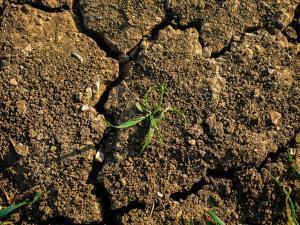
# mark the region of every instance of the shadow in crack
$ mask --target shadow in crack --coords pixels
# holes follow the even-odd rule
[[[197,192],[203,188],[203,186],[207,184],[207,182],[203,179],[201,179],[201,180],[193,184],[190,190],[183,191],[172,193],[170,196],[170,198],[176,201],[185,200],[188,196],[192,194],[196,194]]]
[[[44,5],[38,2],[28,0],[24,2],[14,2],[14,4],[23,5],[28,5],[32,7],[33,8],[35,8],[45,12],[52,13],[57,13],[67,10],[69,10],[69,7],[66,5],[64,5],[58,8],[51,8]]]

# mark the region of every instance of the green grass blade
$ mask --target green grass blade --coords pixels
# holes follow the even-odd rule
[[[291,170],[292,170],[292,172],[298,181],[299,179],[300,181],[300,173],[297,169],[296,170],[293,166]]]
[[[162,106],[164,98],[164,95],[166,91],[166,89],[165,85],[161,85],[159,86],[160,96],[160,102],[159,106]]]
[[[6,217],[12,212],[20,208],[21,207],[28,205],[34,204],[41,196],[41,193],[39,192],[37,192],[33,200],[31,201],[24,201],[7,207],[1,210],[0,211],[0,218],[4,218]]]
[[[217,225],[225,225],[225,223],[217,216],[215,212],[211,211],[208,211],[208,213],[210,216],[214,221]]]
[[[144,150],[148,147],[151,142],[154,135],[155,129],[155,122],[153,116],[150,116],[150,126],[148,131],[144,142],[141,150],[141,152],[142,154]]]
[[[151,86],[145,94],[143,98],[143,105],[148,109],[150,109],[150,106],[148,101],[150,93],[154,90],[157,89],[158,86],[156,84],[155,86]]]
[[[137,108],[139,112],[143,113],[144,111],[144,110],[141,104],[137,102],[136,104],[136,108]]]
[[[119,129],[127,128],[135,125],[141,122],[147,118],[149,116],[147,115],[145,116],[140,117],[133,119],[129,120],[123,123],[118,125],[114,125],[109,122],[108,121],[109,126]]]
[[[291,165],[290,167],[292,168],[290,168],[292,173],[293,173],[296,178],[296,179],[300,180],[300,171],[299,171],[294,167],[293,167],[292,163],[293,165],[294,161],[292,156],[288,151],[288,161]]]
[[[193,220],[189,220],[188,225],[194,225]]]

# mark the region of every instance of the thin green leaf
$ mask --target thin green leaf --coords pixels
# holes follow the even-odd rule
[[[111,125],[113,124],[109,123],[109,126],[119,129],[127,128],[135,125],[141,122],[147,118],[149,116],[147,115],[145,116],[140,117],[133,119],[129,120],[121,124],[117,125]]]
[[[193,220],[189,220],[188,225],[194,225]]]
[[[299,171],[292,165],[294,162],[292,155],[288,152],[288,161],[291,165],[290,167],[291,171],[294,175],[296,178],[296,179],[300,180],[300,171]]]
[[[160,117],[158,118],[153,118],[152,125],[155,130],[157,130],[157,133],[159,137],[160,141],[161,144],[163,141],[161,130],[160,127],[161,119]]]
[[[298,213],[300,213],[300,206],[299,206],[297,202],[295,202],[295,207],[296,211],[299,211]]]
[[[225,223],[217,216],[215,212],[212,211],[208,211],[208,213],[212,219],[213,219],[216,224],[221,225],[225,225]]]
[[[141,104],[137,102],[136,104],[135,104],[137,109],[142,113],[144,112],[144,110]]]
[[[151,142],[154,135],[155,130],[154,126],[155,127],[153,120],[153,118],[154,117],[150,116],[150,126],[148,131],[144,142],[141,150],[141,153],[148,147]]]
[[[24,201],[7,207],[1,210],[0,211],[0,218],[4,218],[8,216],[10,213],[20,208],[21,207],[28,205],[34,204],[41,196],[41,193],[39,192],[37,192],[33,200],[31,201]]]
[[[288,152],[288,161],[289,163],[293,163],[293,159],[291,154]]]
[[[158,86],[156,84],[155,86],[151,86],[145,94],[143,99],[143,103],[146,108],[150,109],[150,106],[148,102],[149,95],[153,90],[157,89]]]
[[[299,179],[300,181],[300,172],[296,169],[293,167],[291,168],[292,172],[298,181]]]
[[[164,98],[164,96],[166,89],[165,85],[160,85],[159,90],[160,88],[160,102],[159,106],[162,106]]]
[[[294,203],[291,198],[290,196],[291,192],[291,190],[287,190],[285,186],[277,179],[275,179],[275,181],[282,189],[285,195],[286,199],[286,203],[287,219],[288,220],[287,223],[289,225],[300,225],[298,221],[297,220],[297,209],[299,206],[295,204]]]

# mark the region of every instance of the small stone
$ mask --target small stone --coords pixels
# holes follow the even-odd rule
[[[18,154],[22,156],[27,156],[27,155],[29,152],[29,147],[21,143],[16,144],[13,140],[12,143],[17,154]]]
[[[295,148],[291,148],[289,149],[290,155],[295,156],[297,151],[297,149]]]
[[[203,57],[207,58],[211,57],[212,49],[211,47],[205,47],[202,49],[202,53]]]
[[[31,44],[29,44],[23,49],[27,52],[31,52],[32,51],[32,47]]]
[[[57,147],[55,146],[51,146],[50,149],[51,152],[55,152],[57,149]]]
[[[292,105],[290,106],[291,110],[293,110],[295,112],[299,112],[300,111],[298,106],[296,105]]]
[[[11,78],[13,79],[10,79],[9,83],[14,86],[17,86],[18,84],[17,80],[15,78]]]
[[[120,181],[122,185],[122,186],[126,186],[126,182],[127,183],[125,179],[123,178],[121,178]]]
[[[26,101],[22,100],[20,100],[16,102],[17,110],[18,113],[22,115],[25,115],[27,111],[27,106]]]
[[[97,152],[95,156],[95,160],[101,162],[105,161],[104,160],[104,154],[102,152],[98,151]]]
[[[86,87],[85,93],[88,98],[92,98],[93,92],[92,94],[92,90],[89,86],[87,89]]]
[[[281,118],[281,114],[276,111],[270,111],[269,113],[271,120],[274,125],[277,125],[279,121]]]
[[[81,110],[82,111],[86,111],[90,109],[91,108],[87,105],[82,105]]]
[[[189,138],[188,143],[193,146],[196,145],[196,140],[194,139],[190,139]]]
[[[159,192],[157,192],[158,197],[162,198],[163,196],[163,194]]]
[[[238,36],[233,36],[233,41],[237,42],[240,41],[240,37]]]
[[[29,136],[30,138],[34,138],[39,134],[37,132],[32,129],[30,129],[29,132]]]
[[[83,58],[83,57],[76,53],[72,53],[71,55],[77,59],[82,63],[84,61]]]

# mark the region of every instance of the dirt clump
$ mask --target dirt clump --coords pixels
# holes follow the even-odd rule
[[[145,210],[139,209],[135,209],[123,215],[121,219],[122,224],[188,224],[192,222],[194,224],[207,224],[213,220],[208,216],[208,211],[213,211],[220,217],[225,224],[239,224],[243,223],[247,224],[250,222],[256,224],[286,224],[281,210],[281,205],[285,200],[284,195],[280,194],[280,189],[275,183],[273,177],[277,177],[281,180],[290,181],[290,179],[287,172],[288,168],[285,154],[282,154],[276,163],[269,163],[260,170],[253,168],[247,168],[234,171],[231,178],[221,178],[209,175],[199,182],[200,184],[197,190],[186,196],[180,192],[173,194],[170,198],[163,196],[156,198],[152,205],[149,205]]]
[[[201,34],[200,40],[204,46],[211,47],[213,53],[218,53],[225,49],[232,39],[237,40],[246,32],[259,29],[264,27],[274,33],[284,29],[286,27],[291,23],[294,16],[294,12],[299,2],[298,0],[265,1],[247,0],[219,1],[215,0],[203,1],[193,0],[183,2],[179,0],[171,1],[169,6],[179,21],[181,25],[185,26],[189,24],[194,24],[199,27]]]
[[[299,57],[299,49],[288,41],[282,33],[272,35],[263,29],[253,33],[246,33],[241,40],[233,42],[230,46],[230,50],[216,59],[203,57],[203,50],[198,40],[199,36],[196,29],[176,30],[170,26],[160,31],[157,41],[146,41],[141,44],[143,48],[137,59],[132,65],[130,73],[120,84],[112,90],[106,105],[107,112],[112,116],[116,125],[139,114],[135,107],[135,102],[139,101],[150,86],[157,84],[165,84],[169,90],[165,99],[166,104],[177,108],[189,116],[186,130],[177,115],[168,114],[162,128],[163,140],[161,144],[158,137],[142,156],[137,156],[140,150],[142,141],[148,128],[146,124],[127,129],[117,131],[117,135],[108,138],[106,148],[113,156],[107,159],[99,178],[110,193],[113,207],[118,208],[134,201],[138,201],[151,205],[157,197],[157,192],[167,197],[178,191],[189,190],[193,184],[206,176],[207,169],[225,170],[247,166],[259,167],[263,162],[269,153],[276,152],[280,147],[285,146],[294,137],[294,133],[299,127],[299,111],[295,107],[299,102]],[[270,115],[271,111],[276,111],[276,115],[280,115],[275,125]],[[192,139],[196,141],[192,146],[188,141]]]
[[[101,139],[106,126],[103,116],[98,114],[93,107],[98,101],[108,84],[114,80],[118,74],[118,65],[116,61],[106,57],[105,53],[99,49],[95,42],[83,34],[79,33],[69,12],[53,13],[47,13],[26,5],[20,6],[10,4],[5,8],[0,35],[0,44],[1,48],[0,59],[0,131],[0,143],[1,147],[0,158],[1,176],[8,180],[7,193],[23,193],[32,188],[43,193],[41,201],[34,207],[35,211],[29,214],[25,220],[34,223],[53,217],[63,217],[77,223],[88,223],[102,220],[102,211],[101,204],[93,193],[94,186],[88,183],[88,177],[92,167],[92,163],[95,152],[95,144]]]
[[[131,0],[127,1],[111,0],[98,1],[90,0],[81,0],[80,3],[85,28],[91,31],[102,35],[105,41],[113,50],[119,54],[125,54],[131,50],[141,41],[144,36],[150,35],[151,29],[163,21],[165,16],[164,7],[164,1],[160,0],[155,0],[137,1]]]

